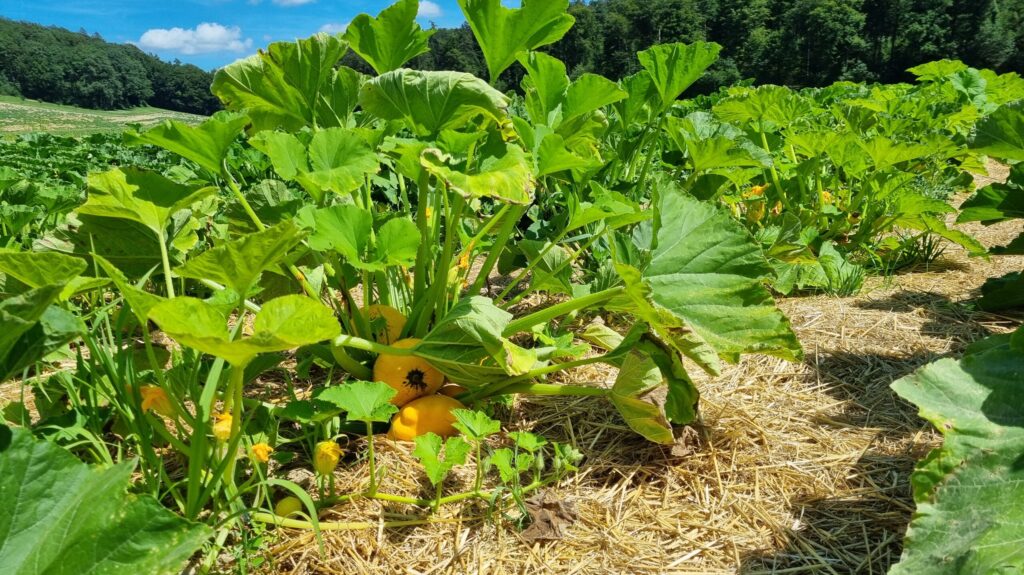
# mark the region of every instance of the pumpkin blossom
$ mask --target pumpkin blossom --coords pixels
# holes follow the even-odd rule
[[[264,464],[269,462],[270,456],[274,451],[274,450],[269,444],[262,442],[253,445],[251,449],[252,455],[252,459]]]
[[[169,418],[174,416],[175,412],[170,400],[165,391],[160,387],[153,385],[144,385],[138,390],[142,399],[141,406],[143,412],[153,411],[158,414]]]
[[[749,199],[757,197],[763,197],[764,193],[768,186],[766,185],[758,185],[753,187],[742,195],[744,199]]]
[[[213,424],[213,434],[216,439],[220,441],[225,441],[230,438],[232,427],[232,416],[228,413],[214,413],[215,422]]]
[[[313,464],[316,472],[321,475],[328,475],[332,474],[337,465],[342,454],[342,450],[334,440],[320,441],[315,447]]]

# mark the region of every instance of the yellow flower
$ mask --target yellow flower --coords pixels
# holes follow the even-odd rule
[[[765,201],[757,201],[748,205],[746,213],[746,219],[748,223],[755,223],[760,221],[765,215]]]
[[[822,191],[822,198],[825,204],[826,203],[832,203],[834,198],[833,197],[833,196],[829,191],[825,190],[826,191]]]
[[[175,413],[172,405],[166,393],[162,388],[152,385],[144,385],[139,390],[142,400],[141,405],[143,412],[147,412],[151,410],[165,417],[173,417]]]
[[[463,270],[469,270],[470,257],[474,247],[474,243],[471,241],[465,250],[460,256],[457,264],[457,268]]]
[[[743,194],[742,198],[748,199],[756,197],[760,197],[764,195],[764,191],[767,189],[768,185],[761,185],[757,186],[753,186],[750,190]]]
[[[431,206],[427,206],[425,210],[425,214],[427,219],[431,219],[433,212],[433,210]]]
[[[319,442],[316,446],[314,453],[314,468],[319,475],[330,475],[336,467],[343,452],[336,442],[328,440]]]
[[[257,443],[252,446],[252,458],[261,463],[268,463],[270,456],[274,451],[274,450],[269,444],[261,442],[262,443]]]
[[[232,427],[232,416],[228,413],[218,413],[213,415],[216,420],[213,426],[213,435],[220,441],[225,441],[230,438]]]

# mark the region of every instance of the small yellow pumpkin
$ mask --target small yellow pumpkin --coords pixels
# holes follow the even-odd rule
[[[437,392],[444,382],[443,374],[423,359],[412,355],[400,355],[380,354],[376,360],[373,370],[374,381],[380,381],[387,384],[398,392],[392,399],[391,403],[400,407],[417,398]],[[403,349],[410,349],[421,341],[415,338],[407,338],[393,343],[392,347]]]
[[[393,417],[388,435],[389,438],[401,441],[413,441],[416,437],[431,432],[443,437],[455,436],[458,432],[452,425],[456,420],[451,411],[466,407],[456,399],[443,395],[430,395],[413,400],[401,407],[398,413]]]

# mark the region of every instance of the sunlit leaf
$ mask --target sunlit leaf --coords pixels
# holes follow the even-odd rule
[[[432,432],[428,433],[415,438],[415,448],[412,454],[419,459],[432,485],[439,485],[451,470],[457,465],[461,465],[466,461],[471,445],[460,437],[456,436],[443,441],[441,437]],[[441,458],[442,449],[444,454]]]
[[[436,30],[422,30],[416,20],[419,4],[418,0],[399,0],[385,9],[375,18],[365,14],[359,14],[348,24],[343,37],[356,52],[380,74],[397,69],[416,56],[429,50],[428,40]]]
[[[444,181],[450,189],[468,199],[488,197],[515,204],[529,204],[532,200],[535,183],[529,162],[521,148],[511,144],[507,144],[502,155],[480,158],[478,167],[471,174],[452,168],[449,163],[451,158],[439,150],[432,148],[425,149],[421,157],[422,166],[429,172]]]
[[[698,79],[709,66],[717,60],[721,46],[715,43],[697,42],[691,44],[676,43],[655,45],[637,54],[640,62],[651,77],[653,86],[660,96],[662,109],[668,108],[691,85]]]
[[[413,131],[422,136],[437,135],[441,130],[461,128],[476,116],[483,116],[493,121],[499,122],[506,117],[507,98],[481,80],[467,73],[453,72],[439,72],[398,69],[381,75],[365,83],[360,91],[360,102],[365,110],[385,120],[404,120]]]
[[[151,128],[140,134],[129,133],[129,142],[155,145],[170,151],[194,162],[215,175],[221,174],[223,161],[231,144],[238,136],[250,120],[244,116],[234,115],[223,118],[217,117],[209,119],[196,127],[179,121],[168,120]]]
[[[290,222],[284,222],[259,232],[248,234],[233,240],[229,240],[194,257],[175,271],[178,275],[189,278],[213,280],[232,289],[238,294],[247,294],[249,289],[255,284],[261,273],[279,264],[301,240],[303,235],[300,229]]]
[[[567,13],[568,0],[521,0],[519,9],[503,7],[501,0],[459,0],[459,5],[484,55],[492,84],[502,72],[514,63],[519,54],[558,41],[574,23],[574,18]]]
[[[320,401],[325,401],[335,405],[345,411],[347,421],[378,422],[387,422],[399,409],[390,402],[397,392],[394,388],[382,382],[353,381],[327,388],[316,397]]]

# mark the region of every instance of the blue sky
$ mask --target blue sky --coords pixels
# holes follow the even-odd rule
[[[374,15],[390,4],[388,0],[42,0],[0,0],[0,16],[12,19],[59,26],[75,31],[83,28],[90,33],[97,32],[110,42],[132,43],[167,60],[179,59],[209,70],[253,53],[270,42],[309,36],[321,30],[340,31],[356,15],[364,12]],[[426,28],[432,21],[441,27],[457,26],[464,21],[455,0],[420,0],[420,22]]]

